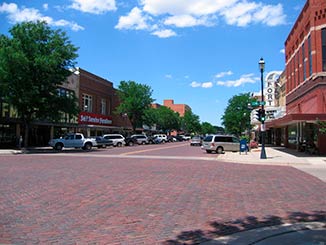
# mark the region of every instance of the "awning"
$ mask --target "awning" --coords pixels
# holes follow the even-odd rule
[[[315,114],[288,114],[281,118],[268,122],[266,122],[266,127],[269,128],[276,128],[292,124],[299,122],[308,122],[312,123],[317,121],[318,120],[322,121],[326,121],[326,113],[321,114],[317,114],[313,113]]]

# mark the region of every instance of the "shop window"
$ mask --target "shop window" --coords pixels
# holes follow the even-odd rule
[[[106,115],[106,99],[103,99],[102,97],[101,102],[101,113],[102,115]]]
[[[295,126],[290,126],[288,130],[288,143],[291,144],[297,144],[297,127]]]
[[[82,97],[82,101],[83,109],[82,107],[83,111],[89,112],[92,112],[92,96],[87,94],[83,94]]]
[[[324,28],[321,30],[322,36],[322,70],[325,71],[326,71],[326,28]]]

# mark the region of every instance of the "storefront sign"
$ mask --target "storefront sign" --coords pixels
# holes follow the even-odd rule
[[[81,112],[79,115],[78,120],[78,124],[96,125],[98,125],[107,126],[112,125],[112,118],[107,116],[91,113],[85,112]]]
[[[275,106],[275,83],[280,75],[282,73],[278,71],[274,71],[269,73],[268,73],[266,77],[266,88],[265,92],[266,96],[265,102],[266,100],[266,107],[271,107]]]

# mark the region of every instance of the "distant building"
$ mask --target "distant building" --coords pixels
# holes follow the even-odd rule
[[[184,104],[174,104],[174,100],[170,99],[167,99],[163,101],[163,105],[169,108],[175,112],[180,113],[178,114],[182,117],[184,116],[186,111],[191,111],[191,109],[188,105]]]

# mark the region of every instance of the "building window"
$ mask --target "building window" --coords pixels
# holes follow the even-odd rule
[[[326,28],[324,28],[321,30],[322,36],[322,70],[325,71],[326,71]]]
[[[303,81],[307,80],[306,79],[306,71],[305,56],[305,45],[303,42],[302,49],[302,56],[303,70]]]
[[[82,103],[83,107],[82,110],[88,112],[92,112],[92,96],[87,94],[83,94],[82,97]]]
[[[101,102],[101,113],[102,115],[106,115],[106,99],[103,99],[102,97]]]
[[[308,41],[308,53],[309,57],[308,55],[309,59],[309,76],[313,75],[312,74],[312,57],[311,42],[311,37],[309,34]]]

